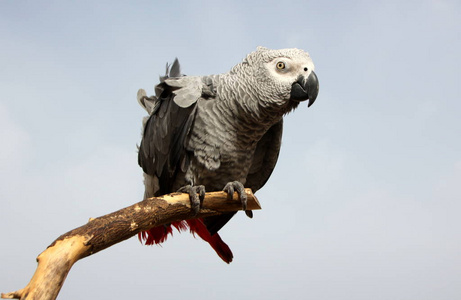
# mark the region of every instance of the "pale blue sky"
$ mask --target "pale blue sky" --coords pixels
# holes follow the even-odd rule
[[[459,1],[386,1],[379,1],[71,1],[0,1],[0,217],[1,257],[0,292],[8,292],[25,286],[36,268],[35,257],[59,235],[93,218],[139,201],[143,195],[142,171],[137,165],[136,144],[140,141],[142,110],[135,100],[138,88],[145,88],[150,95],[167,62],[178,56],[185,74],[202,75],[226,72],[259,45],[271,48],[298,47],[311,53],[320,82],[320,95],[311,109],[304,105],[286,117],[283,145],[279,162],[269,182],[257,195],[264,208],[251,220],[239,213],[222,231],[221,235],[234,252],[234,262],[226,266],[207,244],[186,233],[177,234],[161,247],[144,247],[134,238],[79,262],[71,270],[59,297],[63,299],[99,298],[218,299],[456,299],[461,297],[461,125],[460,116],[461,22]]]

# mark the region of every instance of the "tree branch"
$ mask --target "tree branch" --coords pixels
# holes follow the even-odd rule
[[[56,298],[72,265],[80,259],[91,255],[133,236],[142,231],[165,224],[186,219],[199,218],[220,214],[226,212],[237,211],[243,209],[236,193],[232,202],[227,200],[227,192],[212,192],[206,194],[201,210],[196,216],[192,215],[188,194],[175,193],[153,198],[146,199],[140,202],[112,213],[90,220],[87,224],[72,230],[60,236],[43,252],[37,258],[38,266],[32,278],[26,287],[17,291],[4,294],[1,294],[1,298],[16,299],[52,300]],[[260,204],[250,189],[245,189],[248,197],[248,210],[261,209]]]

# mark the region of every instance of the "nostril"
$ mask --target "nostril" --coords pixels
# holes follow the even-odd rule
[[[308,71],[308,68],[306,67],[305,66],[304,71]]]

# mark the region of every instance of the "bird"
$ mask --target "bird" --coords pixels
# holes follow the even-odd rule
[[[255,192],[264,186],[275,167],[280,151],[284,116],[298,107],[300,103],[308,100],[308,108],[314,103],[319,93],[319,83],[311,56],[304,50],[293,48],[275,50],[262,47],[258,47],[226,73],[203,76],[187,76],[181,73],[181,68],[177,57],[171,65],[167,64],[165,75],[160,77],[160,81],[155,87],[155,94],[149,97],[143,88],[138,91],[137,101],[149,113],[143,120],[142,138],[138,150],[138,162],[143,171],[145,188],[144,199],[174,192],[184,192],[189,194],[192,213],[198,213],[206,191],[226,191],[230,199],[236,191],[247,215],[252,218],[252,212],[247,210],[247,199],[244,188],[250,188]],[[221,238],[218,232],[236,212],[211,217],[192,219],[159,226],[138,234],[139,239],[147,245],[163,243],[175,228],[179,231],[189,230],[207,242],[224,262],[229,263],[233,260],[233,254],[229,247]]]

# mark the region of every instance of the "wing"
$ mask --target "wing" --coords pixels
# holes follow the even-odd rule
[[[160,104],[157,112],[151,115],[146,124],[138,155],[138,163],[146,174],[157,177],[159,181],[160,190],[156,191],[156,195],[170,193],[178,172],[185,172],[188,166],[188,162],[184,145],[187,134],[189,131],[195,115],[195,104],[187,108],[182,108],[175,104],[173,94],[167,94],[160,98]]]
[[[161,83],[155,87],[156,95],[150,98],[145,97],[143,93],[138,94],[138,100],[145,109],[151,114],[147,120],[144,127],[143,136],[139,149],[138,156],[138,163],[146,174],[159,181],[156,185],[159,189],[154,192],[157,195],[173,192],[172,187],[177,177],[180,172],[185,173],[189,165],[188,159],[185,147],[185,141],[195,118],[196,106],[197,100],[201,97],[200,87],[203,83],[199,77],[190,77],[184,76],[180,77],[179,64],[176,59],[169,72],[167,67],[167,72],[166,76],[160,78]]]
[[[272,126],[265,134],[258,143],[254,155],[252,163],[245,186],[251,188],[255,192],[261,188],[266,183],[275,167],[280,152],[283,127],[283,119]]]

